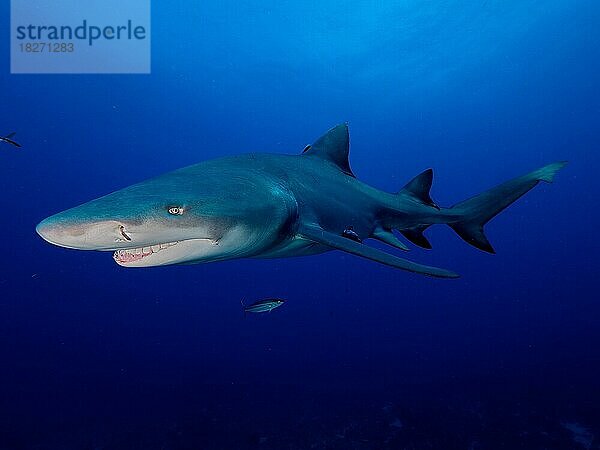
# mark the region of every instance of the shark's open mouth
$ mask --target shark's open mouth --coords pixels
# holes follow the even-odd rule
[[[117,264],[127,267],[145,267],[171,264],[189,261],[201,256],[205,256],[215,251],[215,247],[219,245],[219,240],[207,238],[193,238],[135,248],[131,248],[118,250],[113,253],[113,258]]]
[[[120,250],[114,252],[113,257],[117,263],[129,263],[137,261],[171,247],[176,245],[181,241],[177,241],[173,242],[165,243],[140,248]]]

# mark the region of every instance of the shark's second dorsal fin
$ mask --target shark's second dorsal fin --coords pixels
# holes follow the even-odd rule
[[[307,156],[321,158],[330,162],[336,165],[346,174],[355,177],[350,167],[348,158],[349,154],[349,138],[348,127],[346,123],[335,126],[311,145],[306,147],[303,154]]]
[[[439,210],[439,206],[432,200],[430,194],[433,178],[433,169],[428,169],[423,172],[411,180],[399,193],[403,193],[408,194],[417,199],[424,204]]]

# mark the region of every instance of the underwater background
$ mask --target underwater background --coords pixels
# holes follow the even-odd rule
[[[22,150],[0,144],[0,231],[3,251],[0,274],[0,449],[531,449],[600,449],[600,306],[598,302],[598,173],[600,130],[600,3],[590,0],[506,1],[240,1],[201,2],[185,1],[152,3],[152,75],[10,75],[8,33],[0,48],[0,135],[15,131]],[[446,207],[506,180],[558,159],[571,161],[551,185],[541,185],[495,219],[485,229],[498,255],[487,255],[462,242],[447,226],[426,231],[434,250],[411,249],[410,259],[458,271],[459,280],[437,280],[410,274],[338,252],[283,260],[240,260],[201,265],[127,270],[116,265],[110,253],[80,252],[47,245],[35,232],[35,224],[49,215],[158,174],[214,157],[256,151],[296,154],[335,124],[349,122],[351,166],[358,178],[382,190],[395,191],[428,166],[435,169],[432,197]],[[286,298],[286,304],[269,314],[244,318],[240,303],[272,296]],[[9,30],[9,4],[4,1],[0,11],[0,29]]]

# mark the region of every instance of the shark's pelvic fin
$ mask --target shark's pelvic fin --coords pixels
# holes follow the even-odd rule
[[[320,158],[328,161],[338,166],[345,174],[355,177],[350,167],[348,158],[349,154],[349,138],[348,127],[345,123],[337,126],[331,129],[311,145],[304,149],[303,154],[307,156]]]
[[[558,171],[568,163],[563,161],[550,164],[532,172],[499,185],[472,198],[459,203],[452,207],[451,211],[456,212],[463,219],[448,224],[463,240],[481,250],[491,253],[496,253],[485,235],[483,228],[486,223],[542,181],[550,183]]]
[[[375,239],[405,251],[411,250],[401,241],[394,235],[391,229],[386,229],[382,227],[377,227],[373,232],[371,237]]]
[[[399,193],[402,194],[408,194],[415,198],[424,204],[432,207],[438,210],[441,208],[433,201],[430,195],[430,191],[433,179],[433,169],[427,169],[419,175],[412,179]]]
[[[351,240],[327,231],[316,225],[302,225],[298,231],[299,235],[314,242],[384,264],[392,267],[433,277],[448,278],[457,278],[459,275],[451,271],[439,268],[427,266],[412,262],[386,253],[382,251]]]

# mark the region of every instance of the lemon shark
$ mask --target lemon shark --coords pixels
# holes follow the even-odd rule
[[[341,124],[331,129],[300,154],[292,155],[257,153],[237,155],[206,161],[141,182],[52,216],[39,223],[36,229],[40,236],[50,243],[70,249],[112,251],[117,264],[126,267],[142,267],[197,263],[242,258],[276,258],[317,254],[333,250],[339,250],[396,268],[433,277],[454,278],[459,276],[452,271],[420,264],[366,244],[362,241],[371,238],[401,250],[409,250],[394,230],[419,247],[432,248],[423,231],[433,224],[446,224],[468,243],[486,252],[495,253],[482,228],[487,222],[540,182],[550,182],[566,162],[556,162],[509,181],[449,208],[440,208],[429,195],[434,173],[429,169],[417,176],[396,193],[386,193],[361,182],[354,176],[349,163],[349,137],[347,124]]]

